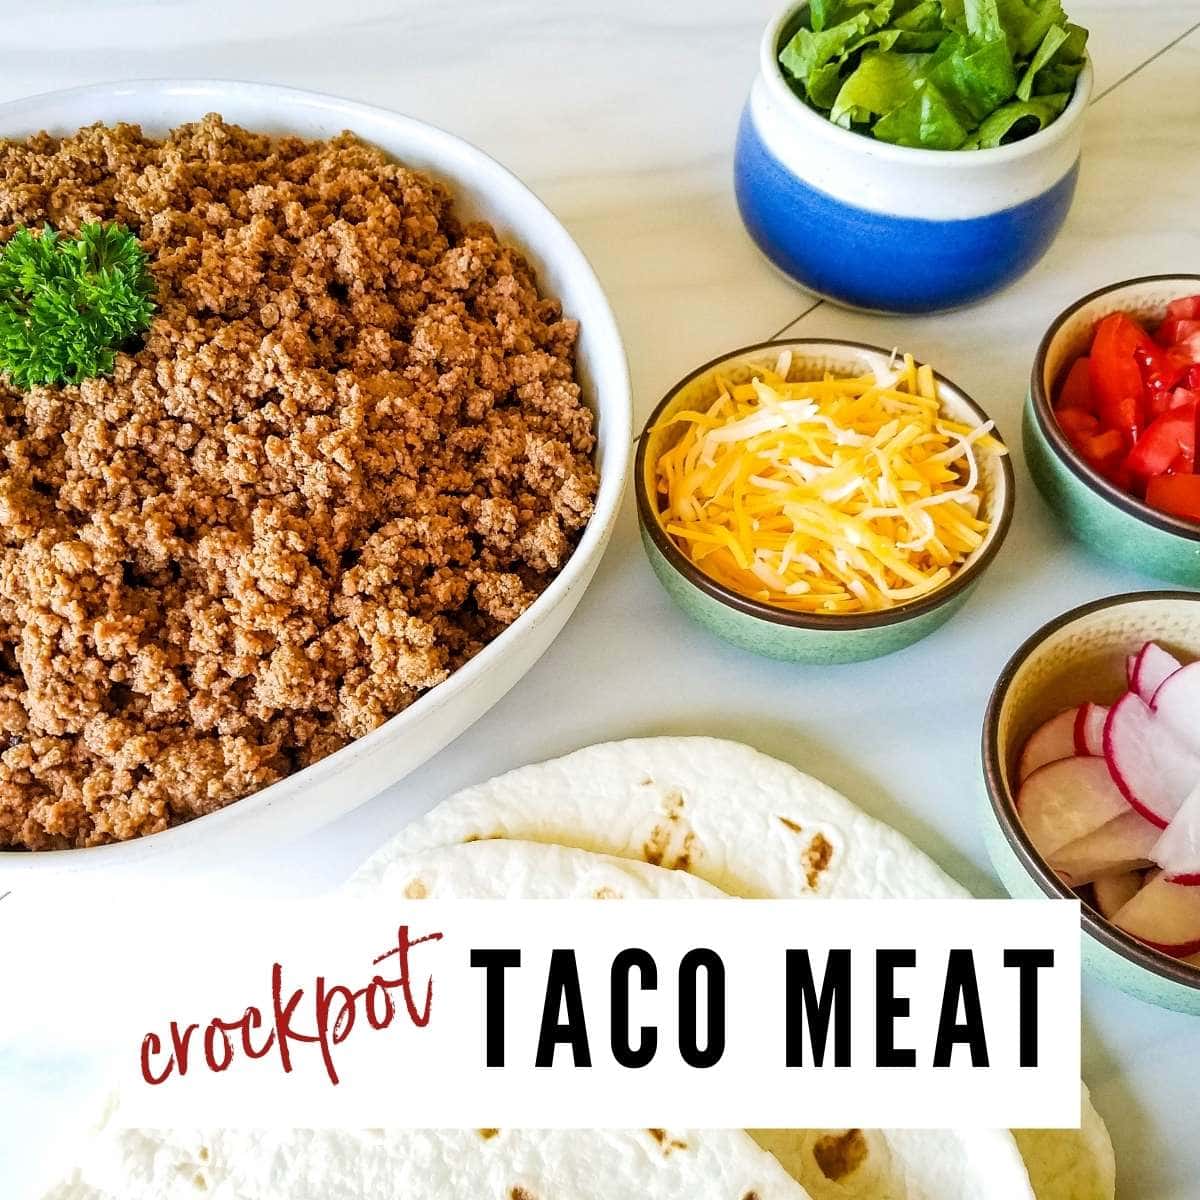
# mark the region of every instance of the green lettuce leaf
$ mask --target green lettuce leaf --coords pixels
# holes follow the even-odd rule
[[[1033,54],[1051,26],[1066,24],[1066,15],[1059,0],[996,0],[1001,20],[1015,58],[1027,58]]]
[[[811,0],[809,7],[809,26],[812,31],[819,33],[864,11],[875,25],[883,25],[890,19],[894,4],[893,0],[878,0],[874,3],[852,2],[845,0]]]
[[[928,77],[945,99],[955,110],[962,124],[968,129],[977,125],[989,114],[1013,96],[1017,81],[1013,60],[1002,31],[990,40],[981,40],[976,36],[951,35],[933,56],[928,67]]]
[[[964,13],[967,34],[981,43],[992,42],[1004,37],[1005,31],[1001,19],[997,0],[964,0]]]
[[[877,139],[899,145],[919,148],[953,150],[963,146],[969,133],[962,124],[953,109],[935,85],[926,80],[920,80],[913,96],[902,105],[879,119],[871,130]]]
[[[849,7],[844,0],[810,0],[809,9],[809,18],[811,30],[818,33],[835,24],[839,23],[844,10]]]
[[[984,121],[966,143],[964,149],[993,148],[1019,140],[1041,130],[1060,116],[1070,99],[1069,92],[1055,95],[1037,97],[1028,101],[1014,101],[999,108]]]
[[[1038,73],[1048,66],[1059,50],[1067,42],[1068,35],[1063,27],[1055,25],[1047,31],[1035,54],[1018,83],[1016,90],[1016,97],[1022,100],[1029,100],[1033,93],[1034,84]]]
[[[807,86],[809,100],[816,107],[826,110],[831,109],[842,85],[841,65],[838,60],[826,64],[809,75]]]
[[[882,116],[898,108],[912,97],[927,60],[928,55],[905,55],[876,51],[868,51],[852,74],[847,78],[838,93],[830,115],[831,121],[848,128],[853,124],[866,124],[875,116]]]
[[[947,36],[944,30],[934,31],[901,31],[894,48],[900,53],[929,52],[935,50],[940,46]]]
[[[871,48],[883,51],[892,50],[900,36],[900,31],[893,29],[887,30],[876,30],[857,39],[848,45],[839,60],[840,65],[845,66],[856,53]]]
[[[942,7],[938,0],[922,0],[893,18],[890,27],[904,31],[944,31],[942,20]]]
[[[799,29],[780,54],[780,63],[795,78],[806,83],[811,73],[839,57],[851,42],[869,31],[871,23],[867,13],[861,12],[846,20],[818,32],[803,28]]]
[[[1067,22],[1063,27],[1067,37],[1056,57],[1057,62],[1065,64],[1081,63],[1084,57],[1089,34],[1086,29],[1073,23]]]
[[[1054,63],[1040,71],[1035,79],[1033,89],[1034,95],[1041,96],[1062,92],[1071,93],[1074,89],[1077,79],[1083,68],[1083,62],[1058,64]]]
[[[923,0],[893,19],[890,29],[898,34],[894,46],[896,50],[903,53],[930,51],[937,48],[948,34],[942,22],[941,4],[936,0]]]
[[[965,0],[941,0],[943,22],[947,29],[951,29],[966,33]]]

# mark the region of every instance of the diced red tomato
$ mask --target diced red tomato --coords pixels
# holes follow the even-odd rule
[[[1082,453],[1095,465],[1102,467],[1115,465],[1125,451],[1125,440],[1118,431],[1109,430],[1100,434],[1088,436],[1083,439]]]
[[[1165,413],[1172,405],[1172,392],[1167,390],[1151,392],[1146,398],[1145,421],[1150,422]]]
[[[1200,320],[1200,294],[1177,299],[1169,303],[1166,315],[1168,319]]]
[[[1145,481],[1166,473],[1180,463],[1188,473],[1194,469],[1196,443],[1196,404],[1194,399],[1186,399],[1152,421],[1144,430],[1126,459],[1125,464],[1134,475]],[[1191,397],[1181,389],[1175,396]]]
[[[1188,358],[1191,363],[1200,363],[1200,323],[1197,323],[1198,329],[1177,341],[1172,348],[1172,352]]]
[[[1181,473],[1159,476],[1150,480],[1146,490],[1146,501],[1153,507],[1167,513],[1200,522],[1200,474]]]
[[[1107,429],[1118,430],[1130,446],[1135,442],[1144,419],[1145,391],[1141,371],[1134,356],[1135,351],[1151,342],[1144,330],[1127,314],[1117,313],[1106,317],[1097,325],[1089,361],[1090,388],[1102,423]]]
[[[1056,411],[1056,416],[1060,425],[1068,435],[1089,435],[1098,432],[1100,428],[1099,419],[1093,414],[1078,408],[1061,408]]]
[[[1073,363],[1063,380],[1059,391],[1058,406],[1064,409],[1076,409],[1091,413],[1095,412],[1089,373],[1089,358],[1083,355]]]
[[[1089,354],[1073,363],[1060,382],[1055,416],[1070,443],[1083,460],[1121,489],[1142,496],[1159,509],[1200,522],[1200,308],[1200,294],[1171,302],[1165,319],[1153,337],[1130,315],[1117,313],[1098,321]]]
[[[1200,319],[1172,317],[1168,317],[1159,327],[1155,335],[1157,343],[1162,346],[1176,346],[1200,332]]]
[[[1181,383],[1193,361],[1190,355],[1175,345],[1162,347],[1147,339],[1145,343],[1139,344],[1134,351],[1134,357],[1138,363],[1149,400],[1156,393],[1175,388]]]
[[[1070,444],[1077,452],[1094,466],[1101,467],[1089,445],[1092,439],[1104,432],[1101,428],[1099,419],[1094,414],[1073,408],[1063,408],[1056,411],[1056,417]],[[1116,436],[1121,445],[1122,452],[1124,452],[1124,439],[1118,434]]]

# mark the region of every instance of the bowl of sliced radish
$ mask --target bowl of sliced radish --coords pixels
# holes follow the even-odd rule
[[[988,807],[987,840],[992,862],[1011,895],[1027,897],[1078,898],[1082,903],[1085,967],[1128,992],[1157,1005],[1200,1015],[1200,594],[1166,591],[1135,593],[1097,601],[1068,612],[1037,631],[1012,656],[994,688],[985,716],[982,749]]]

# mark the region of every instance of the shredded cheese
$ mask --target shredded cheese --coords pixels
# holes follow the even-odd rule
[[[719,398],[705,411],[679,411],[658,428],[684,424],[683,434],[656,461],[656,477],[661,525],[686,554],[712,578],[740,594],[792,611],[836,614],[879,610],[922,597],[944,585],[984,540],[991,524],[982,517],[980,454],[1005,454],[1005,447],[990,434],[991,422],[974,427],[944,417],[935,372],[906,355],[878,375],[788,382],[792,359],[784,352],[774,370],[764,369],[748,383],[733,385],[718,377]]]

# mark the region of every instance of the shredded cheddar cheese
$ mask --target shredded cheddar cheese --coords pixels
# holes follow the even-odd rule
[[[719,397],[706,411],[679,411],[660,426],[684,424],[682,436],[656,460],[660,523],[681,549],[712,578],[740,594],[792,611],[834,614],[880,610],[927,595],[942,585],[983,542],[990,525],[981,515],[980,454],[1004,454],[1006,449],[990,434],[991,422],[974,428],[944,417],[933,370],[907,355],[886,374],[789,382],[790,355],[785,351],[774,370],[763,369],[748,383],[733,385],[718,377]]]

